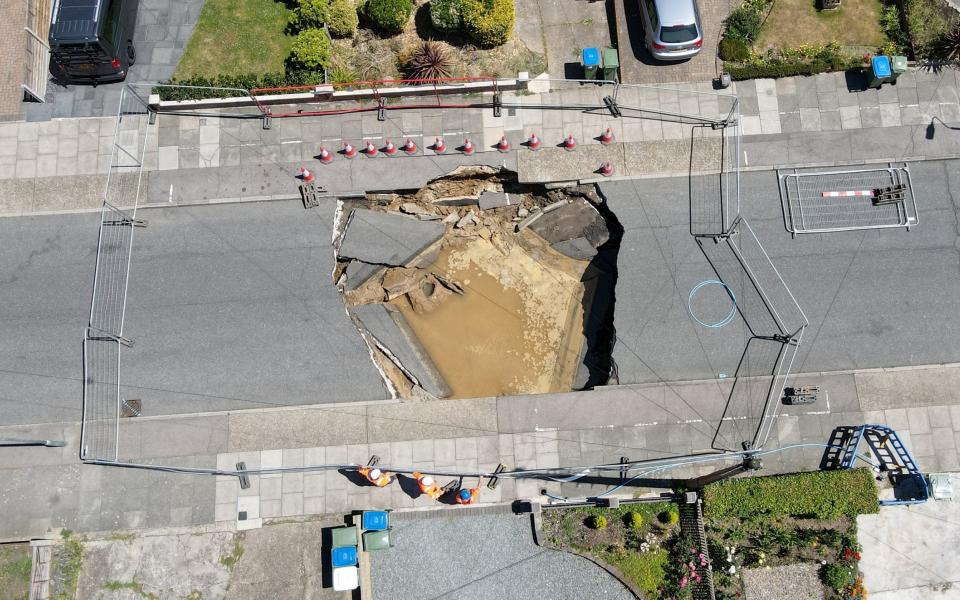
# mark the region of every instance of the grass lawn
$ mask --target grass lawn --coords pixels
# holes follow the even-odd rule
[[[29,592],[31,569],[31,554],[29,544],[0,545],[0,600],[14,600],[27,599]]]
[[[282,1],[270,0],[206,0],[197,25],[174,75],[182,79],[197,75],[212,77],[217,75],[262,74],[274,72],[283,72],[284,61],[289,54],[294,38],[284,33],[292,13]]]
[[[797,47],[806,44],[823,44],[837,40],[841,46],[860,46],[877,47],[887,41],[879,26],[881,4],[879,0],[842,0],[841,8],[834,11],[818,11],[815,7],[815,0],[776,0],[755,47],[761,50],[771,46],[787,48]]]

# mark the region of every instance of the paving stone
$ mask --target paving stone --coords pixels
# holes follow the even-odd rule
[[[820,127],[822,131],[835,131],[841,129],[841,119],[839,110],[834,110],[832,111],[822,111],[820,114]]]
[[[839,109],[841,124],[842,129],[858,129],[862,127],[861,118],[861,109],[857,106],[846,106]]]
[[[880,108],[866,107],[860,108],[860,116],[861,126],[864,128],[873,128],[882,126],[882,114]]]
[[[914,456],[922,457],[931,456],[935,453],[935,449],[933,445],[933,441],[930,434],[919,434],[911,433],[911,446],[908,448]]]
[[[877,89],[868,89],[858,93],[858,101],[861,107],[868,106],[879,106],[879,95]]]
[[[457,459],[461,460],[465,459],[470,460],[474,460],[478,458],[477,446],[477,442],[476,438],[456,438],[455,443],[455,454]]]
[[[931,429],[932,444],[935,450],[939,450],[956,449],[954,437],[952,428],[942,427],[935,427]],[[938,423],[943,423],[943,421],[938,421]]]
[[[909,423],[909,429],[912,436],[931,433],[931,425],[929,420],[928,411],[924,406],[919,408],[907,408],[906,410]]]
[[[901,107],[894,104],[885,104],[880,106],[881,124],[884,127],[889,127],[900,126],[902,123]]]
[[[455,465],[456,455],[455,439],[438,439],[434,441],[434,462],[438,468],[445,467],[449,467]]]
[[[801,127],[802,131],[820,131],[821,127],[821,114],[818,108],[802,108],[800,110]]]

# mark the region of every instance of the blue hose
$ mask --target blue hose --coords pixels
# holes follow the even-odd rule
[[[688,296],[688,311],[691,317],[700,325],[709,328],[721,328],[727,325],[734,319],[737,309],[737,301],[734,293],[725,283],[719,280],[712,279],[702,281],[692,288]],[[723,319],[715,323],[708,323],[704,322],[697,317],[692,308],[692,299],[700,289],[709,285],[719,285],[723,287],[731,300],[732,304],[730,311]]]

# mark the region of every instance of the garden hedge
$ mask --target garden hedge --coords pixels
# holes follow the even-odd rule
[[[358,27],[358,16],[356,7],[353,0],[330,0],[327,22],[328,29],[333,36],[338,37],[350,37],[355,33]]]
[[[323,29],[307,29],[299,33],[291,48],[291,61],[302,68],[310,70],[321,68],[326,69],[330,67],[331,55],[331,43],[328,34]]]
[[[447,32],[451,32],[459,30],[462,25],[462,0],[430,0],[430,15],[432,24],[438,31]]]
[[[462,15],[464,28],[474,43],[483,48],[489,48],[504,44],[511,38],[515,15],[514,0],[462,0]]]
[[[298,5],[295,10],[295,14],[297,19],[297,27],[302,30],[322,27],[328,18],[328,0],[298,0]]]
[[[844,515],[852,518],[859,514],[876,513],[879,509],[877,491],[871,470],[864,468],[848,470],[826,471],[788,475],[734,479],[707,486],[704,491],[705,513],[712,519],[792,516],[829,519]]]
[[[408,21],[412,11],[412,0],[367,0],[364,8],[365,14],[375,27],[385,34],[396,34],[402,32]]]

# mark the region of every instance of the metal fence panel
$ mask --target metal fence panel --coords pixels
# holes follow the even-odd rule
[[[909,227],[919,224],[919,219],[908,166],[888,166],[890,167],[844,171],[830,171],[794,172],[779,175],[786,228],[793,234],[834,232],[869,229]],[[901,202],[874,205],[874,191],[891,186],[903,186],[904,198]]]
[[[81,458],[87,460],[116,460],[118,456],[118,437],[120,388],[119,384],[120,370],[120,344],[116,339],[88,334],[83,343],[84,361],[83,411],[81,434]]]

